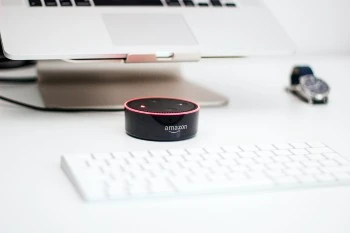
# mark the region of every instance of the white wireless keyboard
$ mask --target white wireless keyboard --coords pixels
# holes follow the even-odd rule
[[[272,144],[191,148],[103,153],[73,154],[62,155],[61,166],[80,194],[86,201],[99,200],[124,199],[160,196],[198,194],[222,192],[237,192],[255,190],[265,190],[289,188],[304,188],[322,186],[350,184],[350,162],[322,143],[290,143],[286,144]]]

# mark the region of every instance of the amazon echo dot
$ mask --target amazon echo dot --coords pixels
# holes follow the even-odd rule
[[[129,100],[124,104],[125,110],[125,128],[128,135],[141,139],[157,141],[174,141],[188,139],[194,137],[197,133],[199,109],[200,109],[199,105],[193,102],[186,100],[173,98],[153,97],[141,98]]]

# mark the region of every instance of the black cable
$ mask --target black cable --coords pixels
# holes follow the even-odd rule
[[[11,60],[9,60],[5,58],[1,59],[0,57],[0,69],[17,69],[15,68],[23,67],[35,64],[35,62],[31,61],[21,61],[15,60],[17,61]]]
[[[15,83],[13,84],[20,83],[35,83],[37,81],[37,77],[31,77],[21,78],[5,77],[0,77],[0,82],[8,84]]]

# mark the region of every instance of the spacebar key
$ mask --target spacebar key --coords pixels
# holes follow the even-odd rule
[[[95,6],[162,6],[162,4],[161,0],[94,0]]]

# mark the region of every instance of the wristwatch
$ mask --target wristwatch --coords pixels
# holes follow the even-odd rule
[[[323,104],[328,102],[328,97],[330,89],[328,84],[324,81],[314,76],[313,72],[311,68],[307,66],[297,66],[293,68],[291,79],[291,85],[286,89],[290,92],[294,94],[311,104]]]

